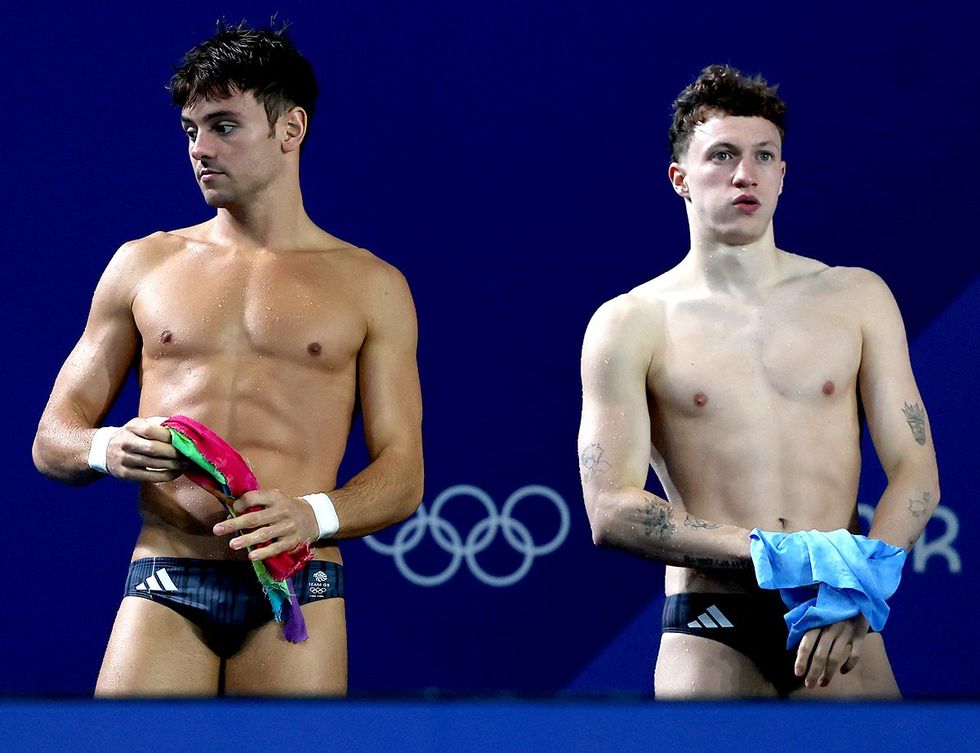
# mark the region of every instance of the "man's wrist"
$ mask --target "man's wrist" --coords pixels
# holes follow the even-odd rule
[[[108,474],[107,463],[107,456],[108,444],[112,437],[121,427],[105,426],[98,429],[93,436],[87,459],[88,465],[92,469],[104,474]]]
[[[325,492],[304,495],[300,497],[309,503],[314,513],[318,530],[317,540],[333,538],[339,530],[340,526],[339,520],[331,498]]]

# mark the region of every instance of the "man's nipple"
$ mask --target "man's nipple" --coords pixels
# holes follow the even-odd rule
[[[159,341],[162,343],[170,343],[173,338],[173,333],[168,329],[161,332],[159,336]]]
[[[693,401],[694,405],[700,407],[704,407],[708,402],[708,396],[703,392],[698,391],[694,396]]]
[[[315,357],[319,356],[322,352],[322,348],[320,344],[316,342],[312,342],[307,347],[307,352],[311,355]]]
[[[836,389],[835,385],[833,381],[828,380],[824,384],[822,388],[823,395],[829,396],[833,395]]]

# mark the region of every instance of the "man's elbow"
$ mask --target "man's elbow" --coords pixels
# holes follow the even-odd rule
[[[39,430],[34,439],[32,446],[32,458],[34,465],[38,472],[47,477],[57,480],[62,480],[57,472],[57,467],[53,460],[52,453],[48,445],[44,440],[43,433]]]
[[[32,446],[32,458],[35,468],[42,474],[46,476],[51,475],[42,445],[40,434],[36,434]]]
[[[417,469],[408,475],[403,482],[398,508],[399,522],[411,517],[418,509],[422,501],[424,493],[424,472],[420,462]]]
[[[585,496],[586,507],[592,538],[594,545],[600,548],[606,548],[611,546],[613,516],[609,510],[607,502],[601,494],[595,493],[591,494],[587,492]]]
[[[81,472],[74,471],[60,461],[57,446],[45,438],[45,432],[39,428],[32,445],[32,459],[36,470],[49,479],[72,486],[80,486],[87,485],[101,476],[87,468]]]

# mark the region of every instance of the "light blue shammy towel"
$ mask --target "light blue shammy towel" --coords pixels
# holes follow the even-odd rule
[[[883,628],[890,610],[885,601],[897,590],[906,556],[905,550],[882,541],[839,530],[829,532],[805,531],[789,533],[754,530],[750,533],[752,558],[758,583],[764,589],[778,589],[789,612],[784,616],[789,630],[787,649],[797,645],[808,630],[824,626],[863,614],[876,632]]]

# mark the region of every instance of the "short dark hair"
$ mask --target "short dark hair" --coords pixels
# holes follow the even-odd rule
[[[778,85],[771,86],[760,76],[748,77],[735,68],[725,65],[712,65],[705,68],[696,80],[681,92],[673,104],[674,115],[669,133],[671,156],[673,160],[678,161],[683,158],[695,127],[707,121],[712,115],[755,116],[767,119],[776,126],[782,140],[785,136],[785,121],[786,105],[777,94]]]
[[[240,92],[250,92],[265,109],[271,130],[278,119],[293,106],[302,107],[312,121],[319,90],[311,64],[301,55],[287,35],[285,26],[251,29],[244,22],[232,27],[222,20],[218,22],[216,33],[187,52],[181,60],[167,86],[175,106],[182,109],[201,100],[224,99]]]

